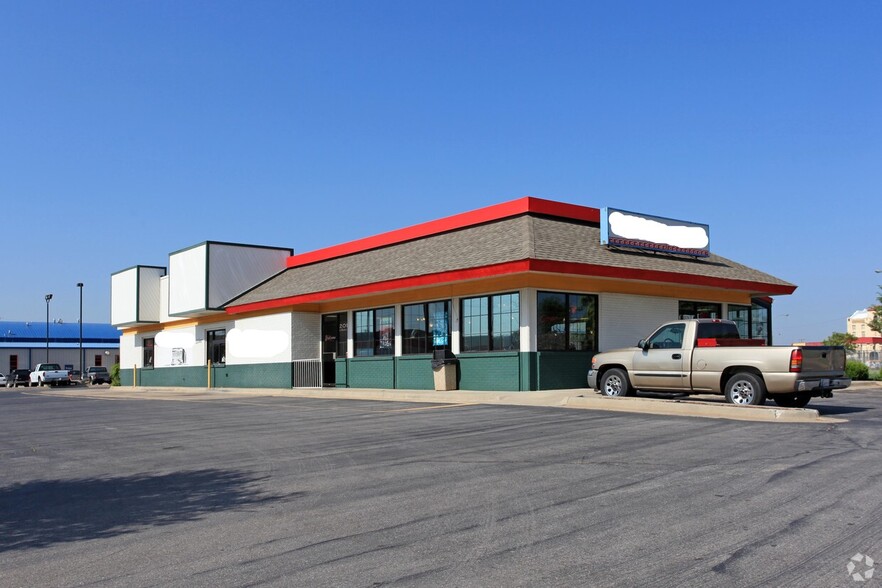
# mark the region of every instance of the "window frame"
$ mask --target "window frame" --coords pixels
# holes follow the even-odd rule
[[[754,298],[751,302],[750,324],[751,334],[750,338],[759,339],[764,339],[769,346],[773,345],[772,334],[773,330],[772,319],[772,311],[771,304],[761,300]]]
[[[723,318],[723,307],[722,303],[715,302],[688,300],[679,300],[678,305],[678,320],[702,318],[721,319]],[[704,316],[702,312],[699,312],[700,308],[702,305],[714,307],[717,316]],[[683,313],[684,305],[692,305],[689,313]]]
[[[542,352],[597,352],[599,343],[598,324],[598,318],[599,297],[595,294],[572,292],[564,292],[539,290],[536,297],[537,305],[536,309],[537,325],[537,351]],[[541,299],[543,295],[563,297],[563,314],[562,318],[564,326],[562,348],[543,347],[543,339],[542,322],[543,316]],[[587,298],[592,301],[593,311],[593,324],[592,335],[589,342],[587,322],[584,341],[590,343],[590,347],[586,349],[576,349],[572,347],[573,340],[571,336],[573,320],[571,311],[574,307],[571,302],[571,298]]]
[[[142,367],[145,368],[151,368],[155,367],[155,337],[143,338],[143,344]],[[148,359],[148,349],[149,351],[149,362]]]
[[[751,305],[729,303],[727,306],[727,319],[736,323],[741,338],[746,339],[750,338],[751,321],[752,309]],[[742,312],[744,316],[738,316]]]
[[[337,323],[337,329],[335,334],[334,353],[336,358],[346,358],[348,355],[348,330],[349,312],[339,312],[322,314],[322,353],[329,353],[326,348],[325,331],[325,325],[326,317],[334,317]]]
[[[477,296],[460,298],[460,353],[482,353],[506,351],[520,351],[520,291],[514,291]],[[476,347],[467,345],[466,341],[472,331],[467,328],[471,326],[470,319],[475,318],[482,322],[478,326],[478,336],[481,343]],[[496,312],[496,302],[500,301],[505,297],[514,297],[509,300],[515,300],[518,308],[514,311]],[[466,314],[466,308],[472,301],[479,301],[479,313]],[[500,332],[502,318],[508,316],[509,330]],[[500,345],[500,339],[504,341],[507,337],[512,342],[507,350],[504,344]],[[517,325],[511,329],[511,319],[516,316]],[[487,302],[482,305],[481,301]]]
[[[226,334],[227,328],[220,329],[206,330],[205,334],[206,348],[206,364],[210,361],[213,366],[222,367],[226,365],[225,359],[226,351]],[[214,359],[219,355],[219,360]],[[217,353],[218,348],[221,352]]]
[[[450,314],[451,302],[449,299],[401,305],[402,347],[401,355],[412,355],[429,354],[436,350],[449,349],[451,344],[451,327]],[[443,336],[443,343],[438,343],[439,336],[434,327],[437,316],[437,311],[433,311],[432,306],[443,305],[444,322],[446,323]],[[422,337],[407,336],[409,332],[419,330],[410,327],[409,322],[410,317],[416,317],[417,321],[421,320],[425,326]],[[419,310],[418,314],[413,312],[409,317],[408,311],[411,309]]]
[[[746,339],[764,339],[767,345],[772,345],[772,327],[771,320],[772,316],[771,305],[762,300],[752,299],[751,304],[739,304],[731,303],[727,305],[727,319],[734,321],[738,325],[741,336]],[[746,313],[746,318],[733,318],[733,313]]]
[[[353,323],[354,357],[389,357],[395,355],[395,306],[383,307],[353,311]],[[360,327],[364,324],[369,325],[369,330],[360,331]],[[368,322],[360,323],[363,318],[368,318]],[[378,313],[382,321],[382,325],[378,319]],[[386,323],[391,320],[391,327]]]

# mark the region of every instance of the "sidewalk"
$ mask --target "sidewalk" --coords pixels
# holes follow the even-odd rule
[[[450,404],[490,404],[524,406],[539,406],[676,416],[686,416],[768,422],[844,422],[840,419],[822,417],[816,409],[780,408],[770,402],[764,406],[737,406],[726,403],[721,396],[707,395],[680,398],[660,397],[642,397],[608,398],[586,388],[532,392],[451,391],[341,388],[308,389],[225,388],[119,387],[107,388],[74,387],[64,388],[40,389],[40,393],[99,398],[155,399],[200,401],[261,396],[279,396],[324,399],[340,399]],[[850,390],[878,389],[882,394],[882,382],[855,382],[849,389],[836,393],[846,393]]]

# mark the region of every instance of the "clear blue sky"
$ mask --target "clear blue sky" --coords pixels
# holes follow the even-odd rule
[[[0,320],[45,320],[44,293],[53,292],[52,319],[78,320],[78,282],[85,282],[85,322],[109,322],[110,274],[137,264],[166,265],[169,252],[207,240],[283,246],[302,252],[528,195],[597,207],[607,206],[709,224],[712,251],[798,284],[796,294],[776,299],[776,341],[817,340],[846,328],[846,316],[874,302],[882,270],[882,1],[626,2],[200,1],[87,1],[0,0],[0,197],[3,203],[3,286],[0,290]]]

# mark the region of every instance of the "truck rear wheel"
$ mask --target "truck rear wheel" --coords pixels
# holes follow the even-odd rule
[[[724,390],[726,400],[732,404],[743,405],[762,405],[765,401],[766,391],[763,381],[757,376],[749,372],[738,372],[731,377],[727,382]]]
[[[617,368],[612,368],[603,373],[600,384],[600,391],[603,395],[613,397],[619,397],[632,395],[633,393],[627,374],[624,370]]]
[[[785,407],[801,408],[806,406],[810,401],[812,397],[811,393],[803,392],[802,393],[780,394],[773,395],[773,400],[778,406]]]

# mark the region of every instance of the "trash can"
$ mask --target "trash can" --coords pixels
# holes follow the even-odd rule
[[[458,360],[450,351],[446,350],[435,350],[432,362],[432,367],[434,379],[434,390],[441,391],[457,390],[457,366]]]

